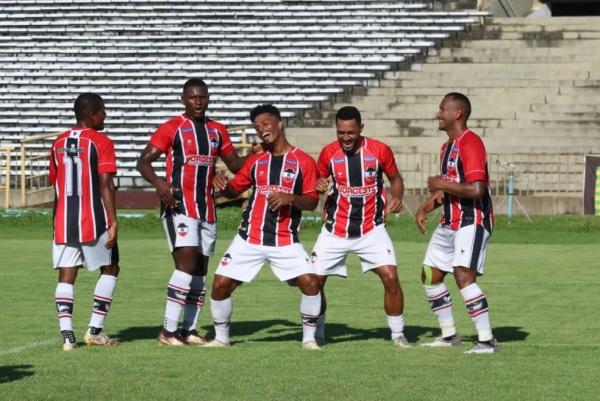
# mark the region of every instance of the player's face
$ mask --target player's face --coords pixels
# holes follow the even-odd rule
[[[281,135],[283,131],[283,122],[275,116],[269,113],[262,113],[255,117],[254,121],[253,121],[255,129],[259,137],[263,143],[269,145],[274,143]]]
[[[182,103],[185,107],[185,112],[188,117],[195,120],[199,120],[204,118],[209,102],[208,87],[200,86],[191,86],[186,89],[181,98]]]
[[[445,97],[442,101],[439,106],[438,112],[436,113],[436,117],[438,121],[439,129],[443,131],[447,131],[457,119],[457,106],[450,97]]]
[[[341,147],[346,152],[353,152],[357,151],[361,144],[361,133],[364,125],[358,123],[355,119],[349,120],[342,120],[338,119],[336,122],[337,137]]]
[[[90,118],[90,122],[94,126],[90,127],[97,131],[102,131],[104,128],[104,123],[106,116],[106,112],[105,107],[103,104],[100,109],[98,111],[91,113]]]

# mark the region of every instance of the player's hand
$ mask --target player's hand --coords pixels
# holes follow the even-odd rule
[[[117,222],[113,222],[107,231],[108,231],[108,235],[107,240],[105,246],[108,250],[109,249],[113,248],[117,241],[118,232],[117,227]]]
[[[274,192],[269,195],[268,200],[268,206],[271,211],[276,211],[282,207],[289,205],[293,202],[294,198],[292,194],[281,192]]]
[[[399,213],[403,208],[403,204],[401,199],[393,198],[389,203],[387,208],[387,212],[390,213]]]
[[[427,222],[427,214],[420,208],[419,208],[416,213],[415,218],[415,222],[419,231],[423,234],[427,234],[426,233],[425,223]]]
[[[222,173],[215,175],[213,179],[213,187],[218,191],[224,191],[227,186],[228,182],[228,178],[226,174]]]
[[[176,206],[176,200],[173,194],[174,189],[172,185],[163,179],[159,179],[155,186],[156,191],[162,203],[168,207],[172,208]]]
[[[326,177],[324,178],[318,178],[316,184],[316,189],[319,194],[322,194],[328,191],[330,182],[330,177]]]
[[[441,176],[429,176],[427,180],[428,190],[431,192],[435,192],[435,191],[443,189],[444,182],[445,182]]]

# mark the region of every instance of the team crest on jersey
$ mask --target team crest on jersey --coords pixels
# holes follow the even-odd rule
[[[230,263],[232,259],[230,254],[229,253],[225,253],[227,254],[224,254],[221,260],[220,265],[222,266],[226,266]]]
[[[219,147],[219,143],[218,130],[212,128],[208,128],[207,131],[209,139],[209,143],[212,148],[217,148]]]
[[[374,167],[370,166],[367,166],[364,172],[364,179],[365,185],[374,185],[377,177],[377,171]]]
[[[189,230],[188,226],[184,223],[180,223],[177,227],[177,234],[182,237],[186,237],[189,231]]]
[[[296,160],[286,160],[283,169],[282,178],[283,184],[289,185],[294,179],[297,173],[297,164]]]

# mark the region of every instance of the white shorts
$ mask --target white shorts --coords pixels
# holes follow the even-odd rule
[[[114,248],[108,249],[105,246],[109,231],[105,231],[95,242],[80,244],[57,244],[53,241],[52,249],[53,259],[53,269],[65,267],[78,267],[83,265],[90,271],[96,270],[103,266],[117,265],[119,261],[119,256],[118,247],[115,243]]]
[[[444,225],[439,225],[434,232],[428,246],[423,264],[429,266],[434,267],[445,272],[453,273],[454,267],[466,267],[476,271],[478,275],[483,274],[487,245],[490,235],[488,231],[481,225],[472,224],[468,226],[463,227],[456,231]]]
[[[390,265],[397,266],[394,246],[383,224],[378,226],[363,237],[353,238],[343,238],[336,236],[323,227],[311,254],[311,260],[318,275],[335,275],[343,277],[347,277],[346,255],[352,251],[360,258],[362,271],[365,272],[383,266]]]
[[[167,215],[162,218],[167,238],[168,245],[171,252],[176,248],[183,247],[198,247],[199,253],[206,256],[213,256],[216,242],[216,223],[210,223],[181,214]]]
[[[265,262],[269,261],[272,270],[276,277],[281,281],[289,280],[305,274],[315,274],[306,252],[300,243],[296,243],[284,246],[267,246],[251,244],[247,242],[237,234],[229,247],[225,252],[216,270],[215,274],[225,276],[243,282],[249,282],[253,280],[260,271]]]

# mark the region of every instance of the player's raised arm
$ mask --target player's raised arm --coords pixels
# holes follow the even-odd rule
[[[153,185],[161,201],[168,207],[175,207],[176,201],[172,194],[173,187],[164,179],[157,176],[152,165],[153,162],[158,159],[163,152],[151,144],[148,144],[138,159],[136,168],[145,179],[152,185]]]

